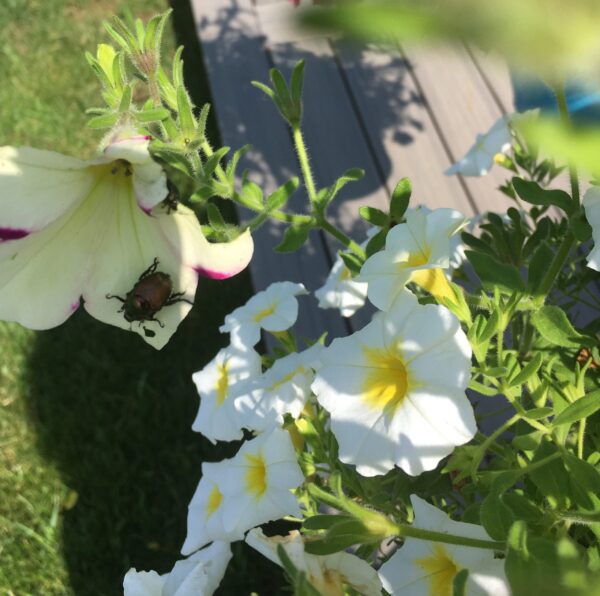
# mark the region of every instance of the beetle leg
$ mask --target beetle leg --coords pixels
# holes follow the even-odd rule
[[[152,264],[141,274],[138,280],[139,281],[147,277],[155,272],[157,268],[159,263],[159,258],[155,257]]]
[[[123,298],[117,295],[105,294],[106,299],[118,299],[120,302],[125,303],[126,300]]]
[[[193,306],[193,302],[185,298],[181,298],[184,294],[184,292],[179,292],[177,293],[172,293],[169,297],[165,302],[163,306],[167,306],[180,302],[186,302],[191,305]]]

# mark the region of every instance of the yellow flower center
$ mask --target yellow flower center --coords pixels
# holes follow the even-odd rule
[[[322,578],[318,578],[313,575],[309,575],[309,581],[319,592],[325,596],[344,596],[345,592],[343,578],[337,571],[326,569],[323,572]]]
[[[377,349],[365,348],[364,352],[369,370],[363,382],[362,396],[365,403],[371,407],[393,416],[407,394],[410,386],[409,372],[402,356],[399,352],[393,352]]]
[[[351,279],[352,278],[352,274],[350,270],[346,267],[343,267],[340,274],[340,281],[346,281]]]
[[[299,373],[304,371],[304,367],[299,367],[276,381],[270,386],[266,389],[269,391],[274,391],[276,390],[286,383],[290,381]]]
[[[267,472],[265,463],[262,454],[252,455],[254,454],[246,454],[245,456],[247,463],[247,469],[245,477],[247,490],[257,498],[255,499],[261,499],[267,488],[266,471]]]
[[[429,556],[415,561],[416,565],[422,568],[428,574],[427,578],[429,583],[429,596],[452,596],[453,592],[453,582],[454,578],[461,569],[452,559],[443,545],[437,544],[433,546],[433,553]]]
[[[429,247],[425,246],[425,247],[418,251],[410,254],[408,260],[401,263],[402,268],[407,268],[420,267],[427,264],[431,256],[431,251]]]
[[[215,388],[216,390],[216,403],[219,408],[222,405],[226,398],[228,393],[229,385],[229,377],[228,372],[229,364],[227,361],[223,364],[217,364],[217,372],[218,374]]]
[[[426,290],[436,298],[438,302],[443,303],[443,298],[447,297],[451,300],[455,301],[454,293],[442,269],[437,268],[435,269],[423,269],[412,272],[411,276],[409,281],[413,282]]]
[[[271,306],[265,308],[259,312],[254,316],[254,321],[258,324],[261,320],[275,312],[275,305],[271,305]]]
[[[210,518],[216,511],[219,507],[223,499],[223,496],[220,491],[217,485],[214,486],[209,496],[206,507],[206,519]]]

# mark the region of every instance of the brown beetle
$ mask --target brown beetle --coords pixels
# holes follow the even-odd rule
[[[120,296],[107,294],[106,299],[114,298],[124,303],[118,312],[123,312],[125,320],[129,322],[138,321],[144,330],[144,334],[148,337],[155,337],[155,332],[142,326],[142,321],[153,321],[158,323],[160,327],[164,327],[163,323],[154,316],[161,308],[183,301],[192,304],[189,300],[182,298],[184,292],[173,293],[173,284],[170,275],[156,270],[160,261],[156,257],[151,266],[141,274],[137,282],[124,298]]]

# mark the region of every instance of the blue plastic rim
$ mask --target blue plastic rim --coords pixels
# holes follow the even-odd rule
[[[520,77],[511,74],[516,112],[522,112],[532,109],[539,108],[542,112],[551,113],[556,113],[558,108],[554,91],[540,80]],[[600,123],[600,88],[577,81],[571,81],[566,84],[566,98],[569,111],[574,121],[584,123]]]

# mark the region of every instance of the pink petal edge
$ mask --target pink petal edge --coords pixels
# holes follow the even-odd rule
[[[15,228],[4,227],[0,227],[0,242],[15,240],[23,238],[29,235],[31,232],[30,230]]]

